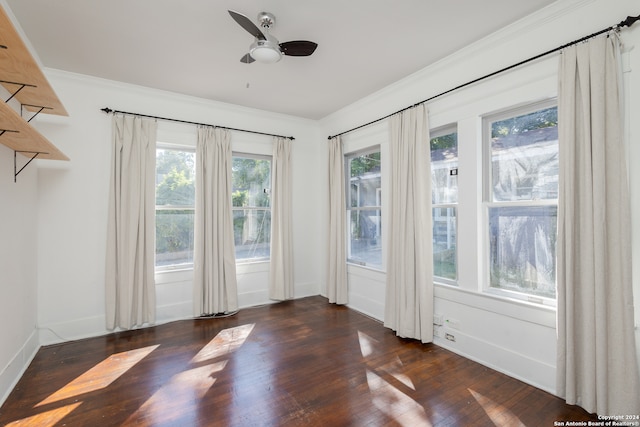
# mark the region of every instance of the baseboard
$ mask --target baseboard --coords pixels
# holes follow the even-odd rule
[[[320,293],[319,285],[317,283],[313,283],[309,282],[310,283],[302,283],[296,284],[294,292],[295,296],[294,298],[297,299],[306,297],[319,295]]]
[[[103,335],[111,332],[106,330],[104,316],[93,316],[89,317],[65,322],[42,324],[38,326],[39,332],[40,344],[43,346],[69,341],[83,339]]]
[[[456,342],[452,342],[444,338],[434,337],[435,344],[452,352],[516,379],[556,396],[555,383],[556,368],[555,367],[513,351],[473,337],[455,331]]]
[[[37,330],[34,330],[26,341],[8,364],[0,372],[0,406],[2,406],[36,355],[40,347]]]
[[[365,315],[378,321],[383,322],[384,318],[384,305],[378,301],[365,297],[367,296],[356,294],[350,294],[349,297],[348,307],[357,311]]]

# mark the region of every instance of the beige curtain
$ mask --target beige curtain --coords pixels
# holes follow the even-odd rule
[[[292,238],[292,191],[291,168],[291,156],[292,140],[280,137],[275,137],[273,151],[271,201],[271,235],[270,278],[269,295],[271,299],[278,300],[292,299],[294,295]]]
[[[339,136],[329,139],[329,218],[327,282],[327,295],[330,303],[343,304],[348,304],[348,293],[346,259],[346,238],[347,229],[346,218],[345,167],[342,142]]]
[[[232,153],[230,139],[230,134],[228,130],[206,126],[198,126],[196,157],[196,182],[194,254],[194,312],[195,316],[216,314],[235,311],[238,307],[235,253],[232,213]]]
[[[155,121],[124,115],[114,115],[112,119],[112,152],[105,281],[106,289],[106,325],[108,329],[121,328],[127,329],[155,321],[155,289],[154,274],[155,252],[155,184],[156,134],[157,125]]]
[[[557,392],[570,404],[577,404],[589,411],[604,415],[640,414],[640,390],[634,340],[634,319],[631,275],[630,206],[623,144],[618,40],[613,34],[608,37],[599,37],[564,50],[561,56],[559,74],[559,111],[560,177],[558,221],[557,276],[558,329]]]
[[[424,342],[431,342],[433,338],[433,286],[431,204],[430,145],[427,107],[421,104],[391,117],[390,178],[390,213],[388,223],[388,242],[385,313],[384,325],[395,331],[398,336],[418,339]]]

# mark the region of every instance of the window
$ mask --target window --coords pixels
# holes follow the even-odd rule
[[[194,211],[195,197],[195,153],[187,149],[164,147],[159,144],[156,153],[156,256],[155,265],[157,270],[165,270],[187,268],[193,268]]]
[[[555,299],[555,288],[558,187],[558,152],[557,107],[550,103],[544,103],[485,118],[485,139],[488,173],[485,177],[485,199],[488,217],[488,239],[489,288],[506,292],[513,296],[520,296],[532,301],[541,303]]]
[[[347,182],[347,211],[349,228],[347,262],[382,269],[381,218],[381,171],[380,152],[378,148],[370,151],[356,153],[345,156],[345,162]]]
[[[431,163],[432,212],[433,224],[433,275],[443,282],[454,282],[457,278],[457,218],[458,184],[457,180],[458,170],[457,130],[454,125],[432,131],[430,143]]]
[[[271,215],[270,200],[271,172],[271,159],[267,156],[242,155],[238,154],[233,156],[232,175],[232,195],[234,235],[236,260],[242,262],[269,260],[270,252]]]

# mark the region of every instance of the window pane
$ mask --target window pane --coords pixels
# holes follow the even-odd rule
[[[433,208],[433,258],[434,276],[440,277],[453,280],[456,280],[457,276],[456,236],[457,221],[456,220],[457,208]]]
[[[536,206],[534,207],[502,207],[489,209],[490,267],[490,286],[494,288],[506,289],[543,297],[555,298],[555,269],[557,218],[557,206]]]
[[[350,229],[349,244],[348,261],[354,263],[378,268],[382,268],[381,224],[381,209],[372,209],[370,210],[358,210],[350,212]]]
[[[493,201],[509,201],[526,200],[557,199],[558,193],[558,152],[557,107],[553,107],[491,123],[491,168]]]
[[[266,207],[270,206],[269,190],[271,185],[271,161],[266,159],[261,159],[238,157],[233,157],[232,172],[233,185],[232,186],[232,202],[234,207]]]
[[[232,197],[236,261],[262,260],[270,258],[270,242],[271,224],[270,209],[271,159],[234,156],[232,167]]]
[[[380,191],[381,187],[380,160],[380,152],[376,152],[362,155],[348,159],[348,168],[350,180],[349,183],[349,198],[351,207],[373,207],[380,206]]]
[[[156,267],[191,267],[193,263],[194,213],[193,207],[195,202],[195,152],[173,149],[157,148],[156,154]],[[162,206],[185,207],[185,209],[162,209]]]
[[[271,224],[270,211],[261,209],[234,209],[233,213],[234,233],[236,260],[246,260],[262,258],[269,258],[270,254],[270,240]]]
[[[193,264],[194,215],[194,210],[156,210],[156,266],[174,266],[178,267],[183,266],[187,267]]]
[[[458,158],[457,133],[455,132],[433,138],[430,140],[431,162],[432,198],[432,204],[457,203],[458,191],[457,175],[458,169]]]
[[[156,206],[168,205],[177,206],[193,206],[195,198],[195,189],[194,185],[195,177],[195,153],[191,152],[169,149],[157,149],[156,158]]]

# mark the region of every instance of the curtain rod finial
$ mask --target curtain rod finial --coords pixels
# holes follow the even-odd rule
[[[108,114],[112,112],[113,112],[113,110],[107,107],[104,108],[100,110]]]
[[[626,27],[624,26],[629,27],[639,20],[640,20],[640,15],[634,17],[632,16],[626,16],[628,17],[617,25],[619,28]]]

